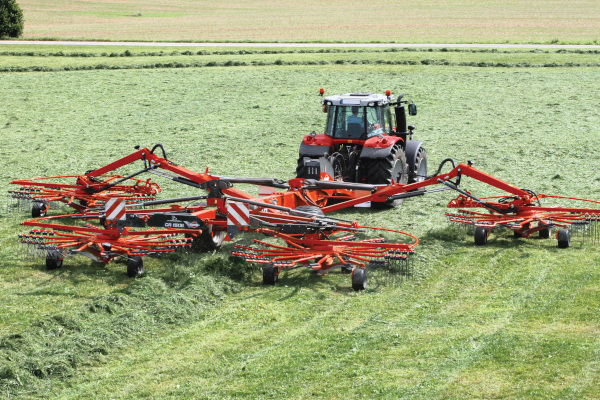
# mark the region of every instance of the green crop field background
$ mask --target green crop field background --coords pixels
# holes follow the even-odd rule
[[[232,242],[213,254],[180,253],[146,259],[146,275],[137,279],[127,278],[123,263],[98,265],[83,257],[70,257],[59,271],[45,271],[44,260],[26,258],[15,239],[29,213],[1,204],[0,228],[0,398],[120,399],[329,398],[599,398],[600,381],[600,251],[599,244],[575,238],[570,249],[557,249],[556,240],[514,239],[510,232],[493,233],[487,246],[474,247],[472,234],[446,225],[444,213],[453,193],[444,192],[405,201],[401,208],[383,211],[355,209],[338,212],[337,217],[359,220],[361,224],[404,230],[421,238],[410,277],[372,273],[366,291],[353,293],[348,275],[333,273],[321,278],[300,270],[284,274],[275,287],[262,286],[260,268],[229,258]],[[461,163],[471,159],[478,168],[516,185],[539,192],[600,200],[598,55],[593,52],[352,51],[334,52],[256,49],[237,53],[222,49],[185,54],[162,48],[144,49],[3,46],[0,61],[0,87],[5,95],[0,105],[0,191],[7,192],[11,179],[81,173],[131,153],[136,145],[163,144],[170,159],[193,170],[231,176],[294,178],[299,141],[304,134],[324,129],[318,89],[323,86],[328,94],[362,91],[403,93],[418,104],[415,138],[426,143],[431,173],[448,156]],[[164,198],[198,194],[196,190],[160,180]],[[465,178],[462,186],[479,195],[494,194],[482,185]],[[241,234],[235,242],[249,241]]]
[[[456,42],[477,43],[598,43],[600,27],[600,9],[596,0],[507,0],[465,1],[451,0],[366,2],[354,0],[335,2],[308,0],[296,2],[266,0],[203,2],[199,1],[171,0],[159,2],[135,1],[114,1],[18,0],[25,13],[25,38],[97,39],[108,40],[179,41],[250,41],[323,42],[336,41],[347,42],[452,43]]]

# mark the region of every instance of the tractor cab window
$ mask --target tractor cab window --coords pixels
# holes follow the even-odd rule
[[[388,134],[392,134],[392,129],[394,125],[392,121],[392,117],[391,113],[390,108],[389,106],[385,106],[383,109],[383,118],[384,126],[383,124],[384,133]]]
[[[328,110],[328,114],[326,130],[326,134],[335,138],[344,139],[364,139],[366,123],[366,107],[356,106],[330,106]]]
[[[384,111],[382,107],[367,107],[367,137],[370,137],[389,132],[386,128],[386,122],[384,119]],[[387,124],[389,127],[389,120]]]

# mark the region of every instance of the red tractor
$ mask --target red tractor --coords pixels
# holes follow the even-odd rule
[[[427,175],[427,154],[421,142],[412,140],[414,126],[407,126],[405,103],[410,116],[417,114],[416,104],[401,100],[401,94],[396,101],[388,89],[387,94],[355,93],[331,96],[322,98],[323,111],[327,113],[327,120],[324,134],[312,133],[304,137],[300,146],[297,170],[297,177],[319,180],[322,171],[339,181],[361,183],[376,185],[389,185],[393,182],[403,184],[423,181]],[[402,198],[382,203],[371,203],[374,205],[396,206],[401,204]],[[325,92],[321,88],[321,96]]]

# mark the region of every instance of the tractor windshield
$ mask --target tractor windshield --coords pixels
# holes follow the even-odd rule
[[[384,117],[385,114],[381,107],[345,106],[329,106],[326,129],[326,134],[338,139],[359,139],[364,140],[369,137],[384,133],[384,128],[389,126],[389,119]]]

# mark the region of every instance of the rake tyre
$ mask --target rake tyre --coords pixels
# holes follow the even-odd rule
[[[39,202],[33,202],[32,207],[32,217],[35,218],[44,217],[46,214],[46,204]]]
[[[63,262],[63,259],[61,258],[56,254],[47,254],[46,259],[46,269],[49,270],[54,270],[58,269],[62,266]]]
[[[352,287],[354,291],[360,291],[366,289],[367,285],[367,277],[366,270],[362,268],[355,268],[353,272],[351,277],[352,279]]]
[[[263,283],[267,285],[274,285],[278,280],[277,270],[273,265],[270,265],[263,267]]]
[[[202,232],[198,235],[193,238],[191,247],[192,251],[202,253],[216,250],[220,248],[228,232],[222,231],[213,231],[213,226],[211,225],[201,227]]]
[[[558,247],[561,248],[566,248],[570,247],[570,233],[568,229],[560,229],[557,234]]]
[[[340,267],[342,268],[340,268],[343,274],[351,274],[353,269],[352,265],[350,264],[345,264]]]
[[[307,213],[318,216],[324,216],[324,214],[321,208],[316,206],[300,206],[295,208],[295,211],[300,211],[306,213]],[[307,215],[299,213],[292,212],[292,215],[304,216],[308,217]]]
[[[551,235],[551,230],[549,227],[545,227],[539,231],[539,238],[542,239],[549,239]]]
[[[127,275],[130,277],[136,277],[144,273],[144,265],[142,257],[138,256],[130,257],[127,263]]]
[[[407,184],[407,164],[404,150],[398,146],[394,146],[391,152],[386,158],[373,160],[369,163],[367,171],[367,181],[369,184],[382,185],[388,185],[392,183],[392,179],[395,183],[402,184]],[[383,209],[400,206],[404,199],[397,199],[395,200],[389,200],[385,202],[372,202],[372,208],[377,209]]]
[[[479,246],[487,244],[487,242],[488,232],[486,228],[482,227],[477,227],[475,230],[474,236],[475,244]]]

